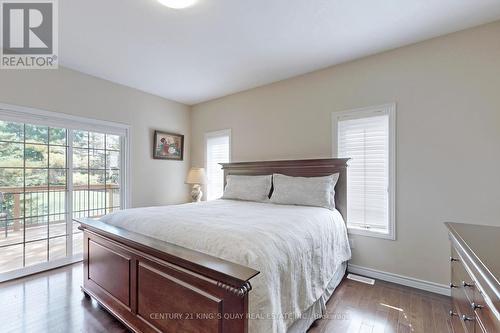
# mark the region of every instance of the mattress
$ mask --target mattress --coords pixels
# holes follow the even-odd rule
[[[228,200],[215,200],[215,201],[168,206],[129,209],[112,213],[101,218],[101,221],[138,233],[198,251],[253,268],[261,273],[251,280],[253,288],[249,295],[249,332],[254,333],[267,332],[284,333],[314,304],[323,297],[328,286],[342,263],[350,259],[351,254],[348,242],[345,224],[340,213],[323,208]]]

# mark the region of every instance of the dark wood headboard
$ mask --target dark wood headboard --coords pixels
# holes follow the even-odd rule
[[[317,159],[295,160],[266,161],[250,162],[221,163],[224,173],[224,187],[226,184],[226,179],[227,175],[266,175],[276,173],[292,176],[312,177],[317,176],[324,176],[339,173],[339,178],[335,188],[335,202],[336,208],[342,215],[345,221],[347,216],[347,185],[346,187],[347,176],[346,171],[348,158],[334,158],[330,159]]]

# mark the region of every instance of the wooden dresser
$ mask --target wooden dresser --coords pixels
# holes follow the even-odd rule
[[[451,243],[451,281],[450,285],[453,303],[453,307],[450,311],[451,320],[454,332],[483,333],[500,333],[500,227],[452,223],[445,223],[448,229]]]

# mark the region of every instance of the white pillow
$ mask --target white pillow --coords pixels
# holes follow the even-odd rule
[[[273,174],[273,183],[274,189],[270,200],[272,203],[281,204],[312,206],[322,207],[333,210],[335,207],[335,188],[339,175],[338,173],[327,176],[317,177],[293,177],[280,174]]]
[[[227,182],[222,199],[233,199],[251,201],[265,202],[269,200],[269,195],[272,184],[272,175],[255,176],[233,175],[228,175],[225,182]]]

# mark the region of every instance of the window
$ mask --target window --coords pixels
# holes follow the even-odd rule
[[[223,130],[219,131],[206,133],[205,138],[205,165],[207,172],[207,200],[212,200],[220,198],[222,196],[224,188],[223,171],[219,163],[226,163],[230,162],[231,130]]]
[[[84,122],[80,120],[62,118],[50,113],[43,113],[33,110],[29,112],[24,109],[16,110],[16,106],[7,111],[0,106],[0,281],[6,280],[80,260],[83,249],[82,232],[77,229],[78,223],[71,221],[75,217],[98,217],[115,210],[125,207],[126,203],[123,189],[126,185],[124,174],[128,130],[121,129],[115,130],[108,125],[102,127]],[[90,131],[86,128],[96,128],[96,131]]]
[[[338,157],[345,157],[349,158],[347,173],[347,223],[350,233],[376,236],[384,238],[395,239],[394,210],[395,182],[395,103],[380,106],[333,113],[333,145]]]

